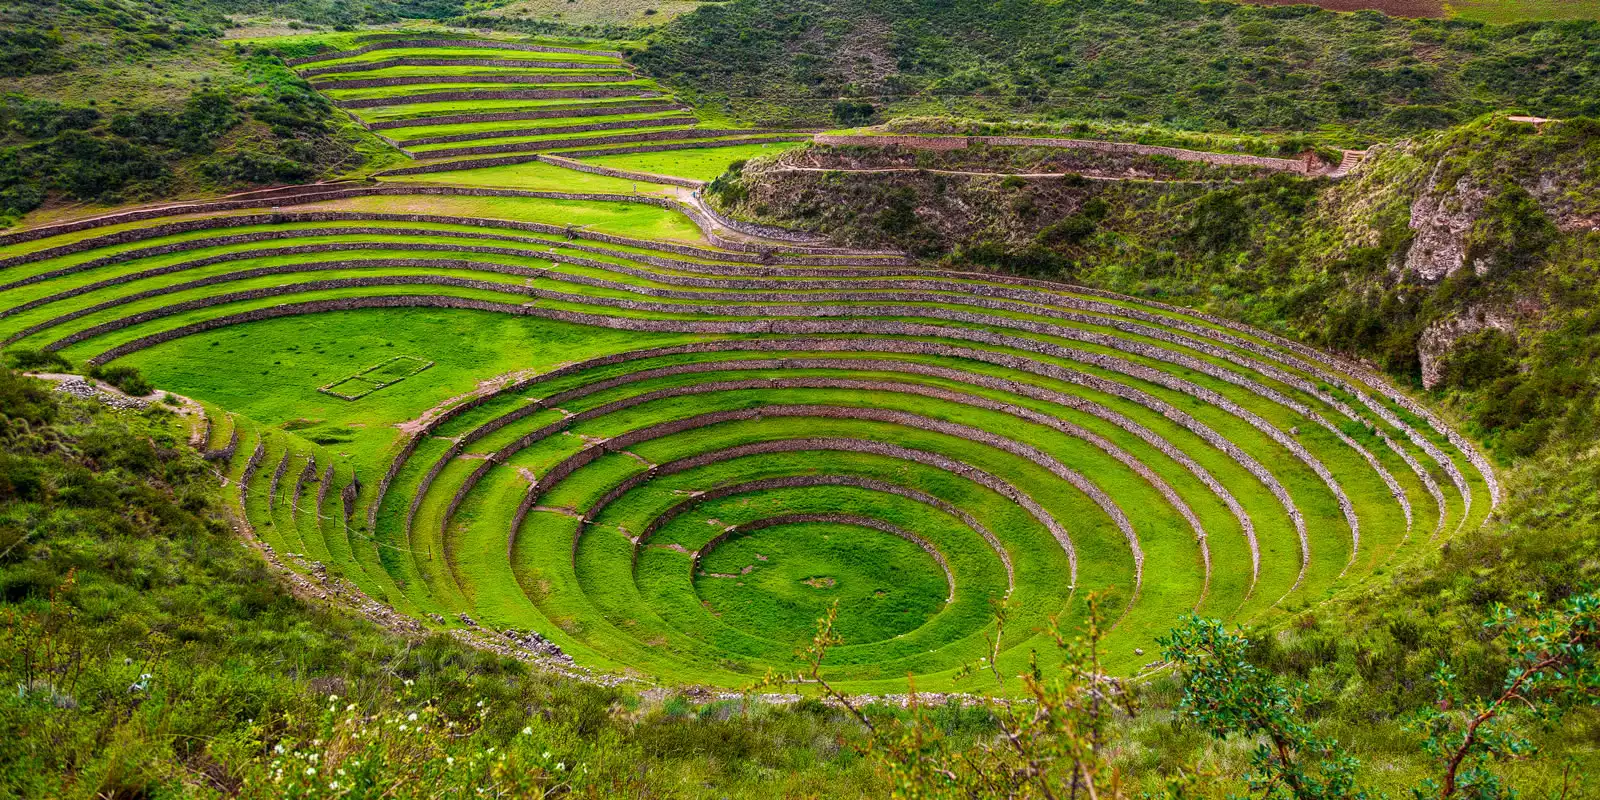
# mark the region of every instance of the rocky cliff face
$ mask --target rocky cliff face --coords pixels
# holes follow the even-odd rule
[[[1469,235],[1482,210],[1489,191],[1466,176],[1459,176],[1453,185],[1441,187],[1439,178],[1444,162],[1440,161],[1436,165],[1427,185],[1411,204],[1409,228],[1416,234],[1404,260],[1403,268],[1426,283],[1436,283],[1452,275],[1465,265]],[[1473,266],[1481,275],[1485,268],[1481,263]]]

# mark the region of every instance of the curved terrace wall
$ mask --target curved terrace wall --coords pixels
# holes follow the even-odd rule
[[[285,63],[292,67],[315,62],[347,58],[383,49],[439,47],[444,48],[474,48],[605,56],[621,59],[622,53],[615,51],[591,50],[488,40],[460,39],[400,39],[375,43],[348,50],[327,52],[299,58],[286,59]]]

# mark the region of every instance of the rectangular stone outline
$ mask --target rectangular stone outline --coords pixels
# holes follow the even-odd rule
[[[360,371],[343,377],[324,386],[318,387],[317,391],[347,401],[356,401],[378,390],[394,384],[434,366],[435,362],[408,355],[395,355]],[[421,366],[402,376],[393,380],[380,383],[364,376],[402,359],[408,359],[423,363]],[[372,384],[372,388],[358,394],[347,394],[335,391],[332,388],[353,379],[362,380]]]

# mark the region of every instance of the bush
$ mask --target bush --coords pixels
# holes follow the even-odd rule
[[[1491,277],[1529,266],[1541,260],[1560,237],[1559,231],[1534,198],[1519,185],[1506,181],[1490,199],[1467,237],[1466,263],[1487,262]]]
[[[29,75],[63,72],[74,68],[76,64],[61,51],[64,40],[58,32],[43,33],[31,30],[0,30],[0,77],[21,77]]]
[[[108,367],[96,367],[90,370],[89,375],[114,386],[128,395],[141,397],[152,393],[156,387],[149,383],[135,367],[121,365]]]
[[[18,370],[35,371],[53,370],[60,371],[70,371],[72,366],[68,360],[57,352],[31,349],[13,349],[6,352],[7,359],[11,367]]]
[[[221,184],[233,185],[244,184],[296,183],[308,180],[316,175],[316,170],[304,163],[273,154],[250,150],[222,154],[201,164],[200,170],[207,178]]]
[[[227,133],[243,119],[232,99],[226,92],[215,89],[201,89],[190,95],[181,111],[175,112],[158,109],[146,109],[130,114],[120,114],[112,119],[110,128],[113,133],[138,143],[178,149],[188,153],[209,152],[217,139]]]
[[[87,130],[100,122],[101,114],[93,108],[69,106],[42,99],[31,99],[19,94],[7,94],[0,101],[0,127],[30,139],[41,139],[51,137],[68,130]]]
[[[866,101],[856,101],[841,99],[833,103],[832,112],[833,119],[842,127],[854,127],[869,124],[877,111],[876,107]]]
[[[1445,386],[1470,390],[1479,388],[1516,370],[1518,349],[1515,337],[1493,328],[1460,337],[1441,361],[1441,381]]]

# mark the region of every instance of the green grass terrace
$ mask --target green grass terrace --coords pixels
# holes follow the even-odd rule
[[[1284,619],[1445,543],[1485,519],[1500,497],[1494,474],[1473,444],[1412,397],[1358,365],[1219,318],[1065,284],[926,268],[896,255],[722,238],[669,202],[388,185],[386,193],[167,213],[0,236],[0,338],[4,347],[56,350],[75,364],[129,364],[163,388],[202,400],[213,418],[210,446],[255,533],[300,568],[313,561],[374,599],[436,627],[539,634],[587,670],[639,679],[740,688],[773,667],[786,668],[824,609],[837,602],[844,644],[828,654],[829,678],[853,693],[903,690],[909,672],[924,690],[951,690],[954,670],[985,655],[994,599],[1016,604],[1000,664],[1023,670],[1048,617],[1080,621],[1088,592],[1103,592],[1115,610],[1110,667],[1132,674],[1154,659],[1154,638],[1191,609],[1235,621]]]

